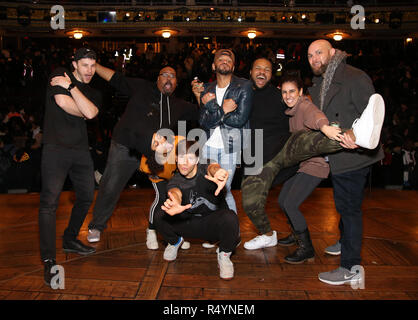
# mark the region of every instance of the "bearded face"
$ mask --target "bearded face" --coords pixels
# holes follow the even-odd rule
[[[221,55],[219,58],[214,61],[213,66],[214,71],[222,75],[228,75],[233,73],[234,69],[234,63],[230,56],[225,55]]]
[[[312,69],[313,73],[317,76],[324,74],[330,61],[332,57],[332,48],[329,48],[325,42],[321,42],[317,43],[314,43],[309,47],[308,52],[308,60]]]
[[[272,66],[270,62],[268,60],[264,59],[259,59],[255,61],[251,70],[251,78],[255,86],[259,89],[261,89],[267,85],[270,81],[272,77]]]

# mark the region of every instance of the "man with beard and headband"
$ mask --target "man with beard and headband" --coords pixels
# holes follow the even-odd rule
[[[68,175],[71,180],[75,195],[75,200],[68,225],[64,232],[62,244],[64,252],[86,255],[94,253],[95,249],[83,244],[77,237],[94,197],[94,172],[93,163],[89,150],[87,128],[85,120],[94,118],[98,113],[102,98],[100,92],[88,86],[95,73],[96,55],[94,51],[86,48],[82,48],[75,51],[73,64],[74,71],[70,72],[63,68],[57,68],[51,76],[46,91],[46,95],[41,170],[42,186],[40,196],[39,219],[40,247],[41,257],[44,264],[44,280],[46,285],[53,286],[51,282],[56,273],[51,273],[51,269],[56,265],[56,213],[62,188]]]
[[[158,168],[158,164],[149,147],[151,143],[151,135],[161,129],[169,129],[175,131],[179,120],[198,120],[198,106],[172,96],[177,86],[176,70],[171,67],[167,66],[160,70],[156,83],[137,78],[124,77],[120,72],[116,72],[99,64],[96,64],[96,73],[111,84],[113,88],[129,98],[125,111],[116,125],[112,135],[112,139],[106,166],[100,181],[98,193],[93,211],[93,218],[89,225],[89,233],[87,237],[89,242],[99,242],[101,232],[106,228],[106,224],[112,215],[121,193],[132,175],[140,166],[140,153],[147,158],[149,166]],[[147,230],[147,247],[154,250],[158,248],[158,244],[156,232],[153,226],[153,220],[155,205],[151,205],[149,216],[149,226]],[[153,184],[156,195],[155,204],[165,193],[165,183]],[[163,138],[161,143],[167,143]],[[152,142],[158,144],[157,139]]]
[[[364,273],[360,271],[362,239],[362,214],[361,207],[363,199],[364,188],[372,164],[384,158],[381,146],[373,150],[368,150],[358,147],[348,134],[344,134],[343,142],[347,148],[354,149],[328,155],[336,209],[340,216],[340,240],[331,247],[326,248],[326,252],[333,255],[341,255],[340,267],[329,272],[319,273],[319,280],[328,284],[337,285],[362,281]],[[316,40],[308,47],[308,60],[314,74],[313,85],[309,90],[314,103],[322,110],[331,122],[339,123],[342,128],[350,127],[355,119],[359,117],[368,105],[368,100],[375,91],[371,80],[366,73],[347,64],[346,61],[347,53],[334,48],[327,40]]]
[[[200,114],[199,121],[200,125],[205,131],[208,139],[202,149],[203,156],[220,164],[229,174],[228,180],[225,186],[226,194],[226,201],[230,209],[237,213],[236,203],[231,192],[231,186],[237,164],[241,157],[241,152],[244,138],[243,129],[249,129],[249,123],[248,118],[251,110],[253,93],[251,81],[233,75],[235,63],[235,54],[229,49],[218,49],[215,54],[212,68],[216,75],[216,81],[199,86],[196,79],[192,83],[193,91],[200,105]]]

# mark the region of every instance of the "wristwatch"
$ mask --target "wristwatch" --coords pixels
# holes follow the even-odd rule
[[[70,90],[72,89],[76,86],[75,85],[74,83],[70,83],[70,84],[67,89],[68,92],[72,91]]]

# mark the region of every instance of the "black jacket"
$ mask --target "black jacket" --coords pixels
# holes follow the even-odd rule
[[[330,122],[339,121],[341,128],[351,128],[355,119],[360,117],[367,105],[370,97],[375,91],[371,80],[368,75],[364,72],[347,64],[344,59],[337,68],[328,91],[325,97],[324,102],[323,110]],[[339,174],[360,169],[375,163],[383,158],[383,153],[381,145],[374,150],[369,150],[360,148],[352,150],[345,150],[328,156],[332,174]],[[320,105],[320,90],[323,77],[314,77],[313,84],[309,91],[314,103],[318,106]]]
[[[210,134],[210,129],[214,129],[218,126],[220,126],[225,149],[227,153],[232,152],[232,145],[238,141],[240,143],[244,140],[242,129],[249,129],[249,116],[251,111],[253,92],[251,81],[234,76],[232,76],[231,82],[225,93],[223,100],[228,99],[233,99],[237,105],[237,108],[232,112],[225,114],[223,110],[222,106],[218,105],[216,98],[205,104],[201,103],[199,122],[200,126],[205,130],[208,138]],[[217,81],[204,84],[204,90],[201,94],[201,99],[206,93],[210,92],[216,94],[216,89]]]
[[[173,130],[175,135],[179,120],[198,120],[198,106],[172,96],[166,96],[162,95],[155,83],[137,78],[129,78],[124,76],[120,73],[116,72],[113,76],[110,81],[111,86],[129,98],[125,111],[116,125],[113,134],[112,139],[118,143],[135,150],[144,153],[144,137],[148,137],[150,132],[156,132],[161,128],[167,128]],[[151,146],[151,141],[146,141],[146,146]]]

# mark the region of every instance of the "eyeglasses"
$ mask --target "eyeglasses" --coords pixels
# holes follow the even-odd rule
[[[172,79],[176,78],[176,75],[171,73],[166,73],[166,72],[164,73],[160,73],[159,76],[166,78],[168,78]]]

